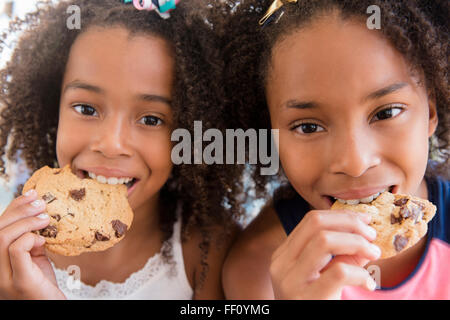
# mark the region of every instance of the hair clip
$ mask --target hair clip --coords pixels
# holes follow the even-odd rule
[[[297,3],[298,0],[274,0],[273,2],[263,17],[259,20],[259,24],[263,26],[264,26],[271,21],[276,17],[277,17],[277,21],[282,16],[284,12],[279,12],[278,10],[284,5],[284,1],[291,3]],[[275,13],[278,11],[276,15]]]
[[[156,11],[164,20],[170,17],[169,10],[175,9],[176,5],[180,0],[120,0],[125,4],[133,4],[136,9],[141,10]]]

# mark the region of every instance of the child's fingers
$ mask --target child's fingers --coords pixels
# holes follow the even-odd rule
[[[370,260],[376,260],[382,254],[378,247],[372,244],[360,235],[333,231],[321,231],[311,239],[301,254],[297,259],[296,263],[293,267],[295,271],[298,275],[302,275],[303,281],[306,282],[316,279],[319,273],[329,263],[333,256],[345,255],[350,256],[358,256]]]
[[[10,244],[19,238],[23,234],[27,232],[40,230],[48,225],[49,221],[49,217],[46,213],[42,213],[37,216],[25,218],[18,221],[0,230],[0,248],[9,248]]]
[[[38,194],[37,193],[34,189],[30,189],[24,194],[19,196],[12,200],[5,211],[4,215],[8,213],[6,212],[10,210],[8,209],[13,209],[17,207],[25,204],[37,199],[38,198]]]
[[[12,271],[10,262],[9,257],[9,253],[7,248],[1,248],[0,251],[0,292],[4,291],[8,286],[11,282],[12,276]]]
[[[30,232],[24,234],[11,244],[9,251],[10,261],[13,273],[13,279],[16,286],[27,286],[33,276],[33,264],[30,252],[34,249],[41,247],[45,244],[45,238]]]
[[[366,224],[370,222],[370,216],[366,214],[355,213],[347,210],[335,211],[322,211],[312,210],[305,217],[289,236],[287,240],[277,249],[272,257],[275,259],[282,254],[285,256],[283,261],[292,261],[297,259],[304,247],[314,235],[316,235],[322,230],[329,230],[352,233],[358,234],[371,241],[376,238],[376,233],[374,229]]]
[[[360,235],[342,232],[322,230],[311,239],[302,251],[299,257],[294,260],[283,259],[283,255],[279,257],[271,263],[270,272],[275,292],[280,296],[297,296],[299,290],[309,283],[316,281],[327,266],[334,255],[340,257],[343,255],[347,257],[356,256],[362,259],[373,260],[378,259],[380,252],[378,248]]]
[[[294,260],[300,252],[302,247],[307,243],[312,236],[323,230],[330,230],[361,234],[369,240],[371,241],[375,239],[376,235],[375,230],[367,225],[370,221],[370,215],[362,213],[353,212],[348,210],[311,210],[289,236],[285,247],[280,249],[280,253],[289,246],[297,249],[289,249],[292,255],[289,257]]]
[[[48,215],[44,215],[39,218],[37,217],[31,217],[20,220],[0,230],[0,279],[3,281],[8,281],[11,276],[11,268],[9,254],[9,248],[12,242],[16,240],[25,233],[32,231],[41,229],[48,225],[49,221]]]
[[[319,279],[311,283],[309,287],[310,292],[317,293],[321,299],[340,299],[341,297],[342,289],[346,286],[357,286],[372,291],[376,288],[376,284],[366,269],[352,265],[341,263],[334,263],[326,272],[322,273]]]
[[[5,227],[14,223],[21,219],[27,218],[38,214],[45,211],[46,207],[45,202],[41,199],[34,199],[34,200],[27,202],[20,204],[22,205],[11,207],[13,208],[8,208],[0,218],[0,230],[5,228]]]
[[[42,245],[33,247],[30,252],[31,257],[33,257],[46,256],[46,252],[44,244],[45,244],[45,238],[41,236],[39,236],[43,242],[43,244]]]
[[[327,268],[331,267],[333,263],[341,262],[344,263],[353,265],[355,266],[364,267],[371,261],[368,259],[360,256],[350,255],[338,255],[333,258],[333,260],[322,269],[321,272],[323,272],[328,269]]]

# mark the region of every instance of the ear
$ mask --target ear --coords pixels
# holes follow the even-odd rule
[[[438,123],[438,118],[436,102],[434,91],[431,91],[428,98],[429,110],[429,119],[428,136],[431,137],[434,133],[437,127]]]

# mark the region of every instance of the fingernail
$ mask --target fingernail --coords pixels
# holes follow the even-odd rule
[[[36,216],[36,217],[40,219],[44,220],[49,218],[48,214],[44,213],[42,213]]]
[[[376,289],[377,285],[373,278],[369,276],[367,279],[366,283],[366,287],[367,285],[368,290],[373,291]]]
[[[33,189],[28,190],[25,194],[24,192],[24,196],[28,197],[36,194],[36,191]]]
[[[371,244],[371,248],[370,249],[374,254],[376,257],[377,258],[381,256],[381,249],[377,246],[373,244]]]
[[[38,207],[39,207],[44,204],[44,201],[39,199],[36,200],[32,202],[31,203],[32,206],[37,208]]]
[[[377,235],[377,234],[376,230],[372,227],[368,227],[368,232],[369,236],[371,239],[375,239]]]

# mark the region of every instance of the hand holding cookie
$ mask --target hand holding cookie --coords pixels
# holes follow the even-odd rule
[[[369,261],[378,259],[381,253],[378,247],[370,243],[376,238],[376,232],[369,226],[370,216],[363,213],[357,213],[346,210],[342,210],[340,214],[326,210],[311,210],[302,220],[279,248],[273,253],[270,269],[275,298],[280,299],[340,299],[342,290],[346,285],[357,286],[370,290],[374,290],[376,285],[367,270],[362,267]]]
[[[54,273],[51,265],[45,253],[44,247],[45,239],[32,232],[46,227],[49,223],[49,217],[45,212],[46,206],[44,201],[38,198],[38,193],[34,190],[30,190],[27,193],[13,200],[0,217],[0,299],[65,299],[64,294],[58,289]]]

